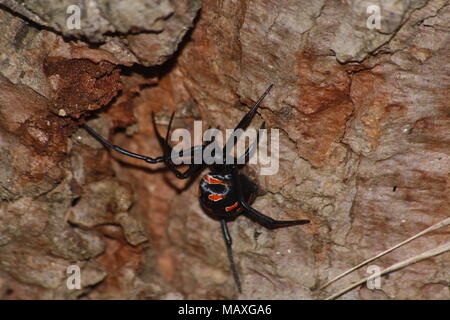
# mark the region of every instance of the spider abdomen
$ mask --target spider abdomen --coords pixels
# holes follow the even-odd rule
[[[243,208],[239,203],[236,193],[236,189],[233,183],[232,176],[231,174],[207,174],[202,179],[200,185],[200,201],[203,207],[207,210],[209,214],[219,219],[232,219],[243,212]],[[244,192],[244,196],[247,201],[251,201],[255,196],[257,189],[256,184],[252,183],[248,178],[243,175],[239,175],[241,186]]]

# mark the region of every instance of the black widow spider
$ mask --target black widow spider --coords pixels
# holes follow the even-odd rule
[[[157,163],[164,162],[167,168],[175,174],[177,178],[184,179],[195,175],[206,167],[210,168],[210,173],[204,176],[200,183],[200,202],[202,206],[212,218],[220,221],[222,231],[233,276],[238,290],[242,293],[240,278],[232,254],[232,240],[226,223],[233,220],[242,213],[268,229],[272,229],[309,223],[309,220],[293,220],[283,221],[275,220],[261,213],[249,205],[255,199],[258,188],[256,184],[252,182],[244,175],[239,173],[240,163],[246,164],[251,157],[259,142],[259,130],[256,139],[240,158],[230,162],[226,150],[231,150],[230,146],[234,146],[239,136],[248,126],[254,117],[261,102],[273,87],[272,83],[238,124],[224,146],[222,152],[224,161],[219,161],[207,165],[203,160],[200,164],[195,160],[184,173],[179,171],[173,161],[172,148],[168,143],[174,113],[172,113],[165,138],[162,137],[157,128],[153,111],[152,116],[153,124],[157,138],[163,150],[163,156],[153,158],[137,154],[126,150],[109,142],[88,126],[84,125],[86,131],[105,146],[122,154],[151,163]],[[213,138],[210,143],[177,152],[180,157],[190,156],[192,158],[215,140]],[[263,122],[261,129],[265,127]]]

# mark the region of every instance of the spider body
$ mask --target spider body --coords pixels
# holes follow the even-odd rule
[[[224,219],[228,221],[233,220],[239,215],[241,214],[244,208],[240,205],[236,190],[233,184],[232,174],[213,174],[212,170],[211,173],[204,176],[201,180],[199,188],[200,190],[200,202],[202,206],[208,213],[212,217],[218,220]],[[245,175],[239,174],[238,178],[243,187],[244,199],[250,204],[255,197],[258,189],[257,185],[249,180]]]
[[[193,177],[206,168],[210,168],[210,173],[204,176],[200,183],[200,203],[207,213],[213,218],[220,221],[223,237],[226,245],[228,258],[237,288],[241,292],[240,277],[233,259],[232,248],[232,240],[226,224],[242,214],[269,229],[281,228],[309,223],[309,220],[276,220],[259,212],[250,205],[256,196],[258,188],[256,184],[252,182],[244,175],[239,173],[242,162],[246,164],[255,151],[259,142],[259,131],[256,139],[239,159],[235,159],[226,152],[232,149],[243,130],[247,128],[255,115],[260,103],[269,92],[274,85],[270,85],[248,112],[244,116],[233,131],[222,150],[223,160],[208,164],[204,162],[198,163],[194,161],[185,172],[179,171],[172,155],[172,148],[168,142],[174,113],[170,120],[165,138],[162,137],[157,128],[153,112],[152,116],[155,133],[163,151],[163,155],[155,158],[134,153],[126,150],[109,142],[88,126],[84,125],[86,131],[105,146],[124,155],[142,160],[148,163],[164,163],[169,170],[174,173],[177,178],[182,179]],[[217,143],[213,140],[201,146],[195,146],[189,149],[183,150],[178,153],[179,157],[189,156],[192,160],[198,151],[202,151],[212,143]],[[229,158],[235,161],[228,162]],[[261,129],[265,127],[263,122]]]

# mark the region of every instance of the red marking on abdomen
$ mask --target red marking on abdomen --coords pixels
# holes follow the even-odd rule
[[[217,179],[209,175],[207,175],[202,179],[204,180],[210,184],[216,184],[227,185],[231,185],[227,182],[225,182],[219,179]]]
[[[231,211],[238,206],[238,202],[235,202],[232,206],[226,207],[225,206],[225,210],[228,212]]]
[[[218,201],[223,199],[224,197],[223,195],[217,194],[210,194],[209,196],[208,194],[208,199],[212,200],[213,201]]]

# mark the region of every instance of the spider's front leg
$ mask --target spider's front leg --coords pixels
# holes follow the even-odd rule
[[[232,173],[233,185],[236,189],[236,193],[239,203],[245,210],[244,214],[256,222],[265,227],[269,229],[273,229],[298,225],[306,224],[310,222],[310,220],[284,220],[282,221],[274,219],[261,213],[255,209],[250,206],[246,201],[243,192],[241,179],[236,168]]]
[[[244,116],[235,128],[232,135],[228,139],[225,144],[223,148],[223,154],[226,158],[227,150],[231,150],[231,149],[235,144],[244,130],[246,129],[254,117],[261,103],[268,94],[274,85],[272,83],[266,90],[259,98],[248,112]],[[264,126],[263,122],[262,128]],[[249,156],[247,154],[246,158]],[[247,162],[248,160],[244,161]]]

